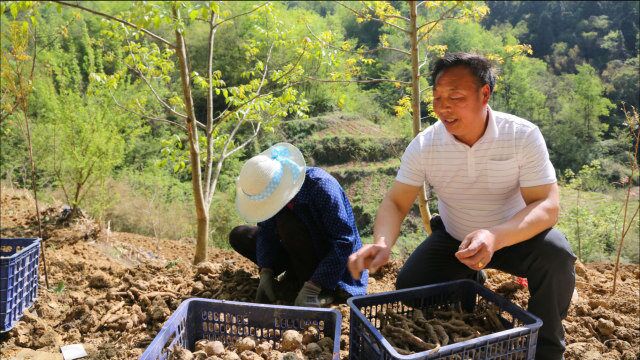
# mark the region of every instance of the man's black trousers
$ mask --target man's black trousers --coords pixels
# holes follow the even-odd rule
[[[536,353],[536,360],[562,360],[565,347],[562,319],[566,317],[575,285],[575,276],[574,263],[576,259],[567,240],[562,233],[554,229],[548,229],[530,239],[495,252],[491,261],[486,267],[496,269],[528,279],[530,297],[528,308],[530,312],[542,319],[543,325],[539,332]],[[461,243],[447,233],[441,218],[437,216],[431,219],[432,234],[421,243],[409,257],[397,277],[396,288],[401,289],[467,278],[478,279],[477,272],[469,268],[458,260],[454,255]]]

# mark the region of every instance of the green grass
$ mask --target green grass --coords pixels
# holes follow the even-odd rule
[[[561,210],[559,222],[557,226],[565,235],[571,244],[574,251],[583,262],[602,261],[614,261],[620,240],[623,218],[622,208],[624,201],[625,192],[621,190],[611,190],[604,193],[580,191],[578,200],[578,191],[565,187],[561,187]],[[639,248],[638,215],[633,223],[625,237],[624,245],[622,249],[621,256],[623,262],[639,263]],[[627,225],[631,220],[632,213],[638,202],[638,198],[630,200],[627,218]]]

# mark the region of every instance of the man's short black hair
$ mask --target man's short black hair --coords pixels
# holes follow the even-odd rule
[[[478,80],[480,88],[481,87],[488,83],[491,92],[492,94],[495,84],[495,72],[492,65],[488,59],[481,55],[463,52],[447,53],[441,58],[436,61],[433,67],[431,75],[432,83],[435,87],[435,83],[437,76],[447,69],[458,66],[464,66],[471,70]]]

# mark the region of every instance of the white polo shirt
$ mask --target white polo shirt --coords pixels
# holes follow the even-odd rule
[[[520,192],[520,187],[531,187],[556,182],[555,170],[551,164],[544,139],[537,126],[528,121],[513,115],[493,111],[489,108],[488,124],[483,136],[471,147],[455,139],[440,121],[430,126],[413,139],[403,154],[401,165],[395,180],[413,186],[422,186],[423,182],[431,184],[438,197],[438,205],[439,213],[449,234],[461,241],[471,232],[478,229],[485,229],[506,222],[526,206]]]

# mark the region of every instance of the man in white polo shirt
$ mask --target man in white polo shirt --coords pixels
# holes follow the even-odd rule
[[[438,197],[439,215],[431,220],[432,233],[409,257],[397,277],[396,287],[400,289],[464,278],[478,279],[481,270],[487,267],[498,269],[528,279],[530,295],[529,310],[545,322],[539,332],[536,359],[562,359],[565,347],[562,320],[566,315],[575,285],[574,255],[564,235],[552,227],[556,224],[559,210],[559,192],[554,169],[550,161],[544,140],[537,126],[513,115],[493,111],[488,104],[495,82],[495,76],[490,63],[482,56],[465,53],[451,53],[436,61],[432,72],[434,109],[440,121],[421,132],[406,149],[395,181],[379,207],[374,225],[374,244],[367,245],[349,257],[349,268],[355,279],[366,268],[373,272],[388,261],[391,250],[398,237],[401,223],[412,206],[424,181],[432,185]]]

